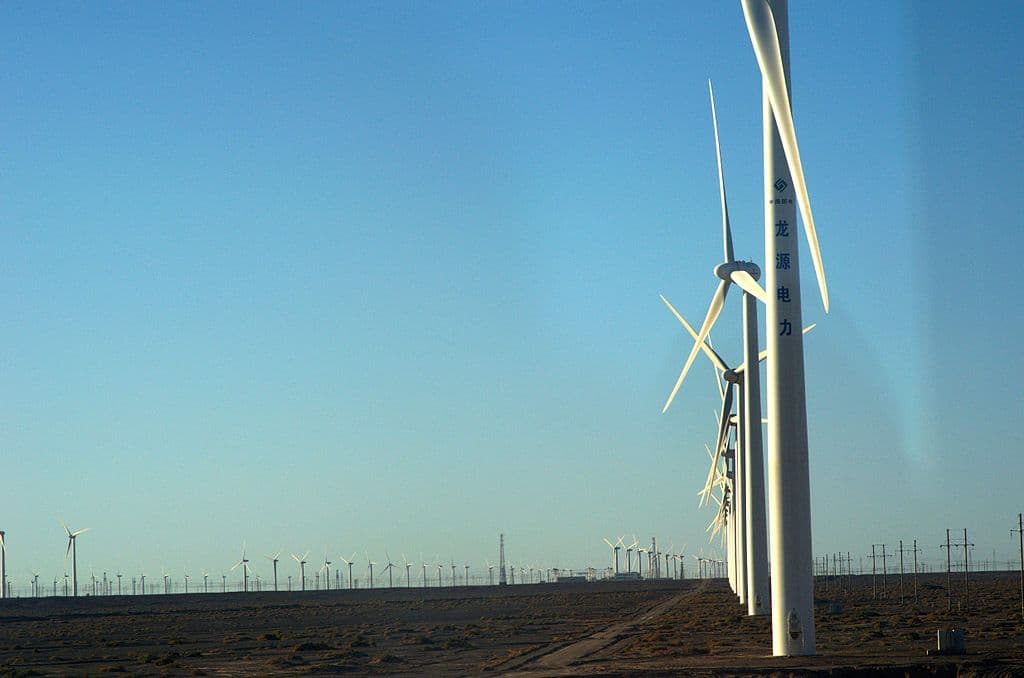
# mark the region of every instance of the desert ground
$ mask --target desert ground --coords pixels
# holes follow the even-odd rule
[[[889,575],[885,595],[869,574],[817,585],[816,606],[818,657],[771,658],[769,619],[747,617],[723,580],[705,580],[540,584],[498,587],[407,588],[280,593],[16,599],[0,601],[0,676],[101,674],[254,676],[283,674],[580,676],[673,675],[829,675],[1024,676],[1024,628],[1020,608],[1019,575],[1013,572],[972,574],[969,601],[964,601],[962,575],[955,579],[948,599],[945,574],[920,576],[916,603],[910,576],[904,578],[904,599],[901,604],[896,577]],[[939,628],[963,628],[967,634],[967,654],[959,656],[928,656]]]

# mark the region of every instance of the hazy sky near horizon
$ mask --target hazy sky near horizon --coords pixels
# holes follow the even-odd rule
[[[718,398],[702,357],[668,414],[659,413],[691,343],[657,297],[662,292],[694,323],[701,320],[716,284],[711,272],[721,256],[717,178],[706,80],[714,80],[737,256],[763,262],[760,79],[739,3],[115,3],[4,3],[0,15],[0,446],[3,462],[0,527],[8,532],[10,575],[17,583],[62,572],[65,540],[57,518],[94,529],[79,544],[80,567],[129,572],[231,567],[245,539],[253,555],[277,551],[346,554],[494,562],[501,530],[513,562],[572,568],[609,562],[602,536],[629,535],[707,552],[708,511],[696,509]],[[945,528],[971,528],[977,559],[1010,557],[1024,474],[1020,338],[1024,221],[1021,212],[1024,6],[1019,3],[814,3],[790,3],[794,114],[830,289],[833,312],[824,316],[809,267],[804,269],[804,318],[820,325],[806,340],[815,553],[870,551],[870,544],[917,538],[935,563]],[[714,337],[727,359],[739,357],[740,298],[733,292]]]

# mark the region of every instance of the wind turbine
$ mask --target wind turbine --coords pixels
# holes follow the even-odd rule
[[[346,564],[348,568],[349,580],[349,589],[353,589],[353,583],[352,570],[354,561],[357,554],[354,552],[348,560],[343,556],[339,556],[342,561]]]
[[[325,564],[320,568],[319,572],[325,572],[324,580],[325,582],[325,589],[330,591],[330,568],[331,562],[329,559],[328,551],[329,550],[325,549]]]
[[[750,425],[760,429],[759,417],[746,415],[746,412],[760,413],[759,368],[749,370],[750,357],[756,349],[756,339],[745,343],[746,362],[730,368],[707,340],[699,346],[726,383],[725,388],[716,378],[716,383],[723,400],[723,410],[719,418],[719,434],[712,460],[707,482],[701,493],[703,506],[708,504],[710,491],[720,457],[729,455],[727,439],[729,426],[736,426],[737,431],[748,431],[746,439],[753,442],[745,446],[746,454],[734,459],[735,481],[730,499],[736,504],[735,517],[730,520],[729,531],[735,533],[730,536],[727,546],[735,559],[741,561],[738,569],[732,556],[728,561],[730,568],[730,582],[748,606],[748,615],[763,614],[767,611],[765,599],[768,591],[766,540],[763,511],[765,502],[757,500],[757,491],[763,492],[763,484],[759,480],[763,475],[756,462],[761,456],[755,451],[761,440],[747,430]],[[737,422],[730,418],[733,385],[745,390]],[[663,295],[661,299],[696,342],[699,335]],[[757,352],[757,363],[765,361],[768,351]],[[745,322],[745,331],[756,330],[756,323]],[[810,332],[817,325],[811,324],[803,329],[803,334]],[[744,470],[746,465],[753,469],[747,474]]]
[[[271,560],[273,565],[274,583],[274,591],[278,591],[277,565],[281,551],[280,550],[272,555],[266,555],[265,557],[269,560]]]
[[[682,371],[663,408],[664,413],[670,406],[698,352],[702,349],[707,350],[704,343],[723,308],[730,285],[736,283],[743,292],[744,350],[746,365],[753,366],[744,382],[743,398],[739,404],[741,427],[744,420],[743,413],[748,412],[747,425],[743,430],[737,429],[738,451],[736,459],[737,490],[735,496],[740,509],[737,514],[745,539],[740,545],[740,558],[742,581],[739,592],[740,602],[748,604],[748,614],[754,615],[766,613],[767,589],[767,547],[765,536],[763,471],[763,455],[761,447],[761,419],[759,373],[755,359],[757,352],[757,300],[766,301],[766,293],[757,283],[762,271],[754,262],[736,261],[734,254],[713,88],[709,79],[708,84],[713,123],[721,207],[724,262],[715,267],[714,273],[720,280],[706,316]],[[720,453],[732,408],[733,386],[741,381],[737,374],[720,365],[728,383],[724,394],[719,436],[716,453]],[[682,323],[687,324],[663,296],[663,300]]]
[[[369,578],[369,588],[373,589],[373,567],[376,563],[372,561],[367,552],[367,558]]]
[[[388,551],[386,549],[387,566],[386,564],[385,572],[387,572],[389,576],[389,588],[393,588],[393,571],[394,565],[390,559]]]
[[[68,543],[65,560],[70,552],[72,559],[72,572],[73,594],[77,598],[77,557],[76,540],[78,536],[90,530],[92,528],[85,528],[72,532],[62,520],[61,523],[64,528],[68,538]]]
[[[616,576],[619,572],[619,550],[623,545],[623,540],[621,536],[614,544],[604,537],[603,540],[612,550],[614,555],[614,569]]]
[[[203,577],[204,587],[204,594],[209,592],[208,589],[208,582],[209,572],[202,568],[201,572]],[[119,591],[120,589],[120,583],[119,585]],[[117,576],[120,578],[120,575]]]
[[[186,568],[185,570],[183,567],[184,577],[185,592],[187,595],[189,591],[188,587],[189,579],[189,575]]]
[[[402,561],[405,565],[407,578],[407,588],[411,588],[411,577],[410,570],[413,563],[408,560],[404,553],[402,555]]]
[[[243,578],[243,592],[248,592],[249,564],[248,566],[249,561],[246,557],[245,551],[246,549],[245,542],[243,542],[243,547],[240,561],[230,568],[233,572],[237,567],[242,566]]]
[[[745,21],[762,77],[762,104],[764,135],[765,254],[767,266],[767,348],[770,356],[766,373],[766,391],[768,402],[768,454],[769,538],[772,554],[771,590],[773,655],[816,655],[806,403],[802,333],[791,331],[802,326],[798,247],[795,225],[797,206],[801,214],[805,234],[825,312],[830,308],[822,261],[793,122],[790,99],[788,8],[787,0],[742,0]]]
[[[634,542],[626,547],[627,559],[627,572],[632,572],[631,555],[634,550],[635,550],[639,543],[635,535],[634,536]]]
[[[0,599],[7,598],[7,591],[6,582],[7,578],[6,569],[6,551],[5,532],[0,529],[0,585]]]
[[[489,585],[494,586],[493,575],[494,566],[488,562],[490,560],[485,560],[487,567],[488,571]]]
[[[306,579],[304,572],[304,567],[307,562],[306,558],[309,556],[309,550],[301,557],[293,553],[290,556],[300,565],[301,586],[301,590],[305,592]]]

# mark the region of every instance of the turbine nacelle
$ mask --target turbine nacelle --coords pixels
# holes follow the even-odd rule
[[[761,271],[759,267],[751,261],[729,261],[718,265],[714,269],[714,275],[722,280],[730,282],[737,282],[733,279],[733,275],[738,272],[744,272],[751,276],[755,281],[759,280],[761,276]]]

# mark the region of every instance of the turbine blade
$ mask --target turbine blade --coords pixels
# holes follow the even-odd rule
[[[73,539],[69,536],[68,544],[66,552],[65,559],[65,561],[70,553],[71,548]]]
[[[766,0],[742,0],[743,11],[751,40],[763,79],[763,84],[776,124],[789,168],[802,218],[825,312],[829,312],[829,301],[822,260],[803,172],[790,105],[789,95],[774,16]]]
[[[693,347],[676,383],[663,408],[662,413],[666,412],[674,399],[700,348],[721,312],[723,307],[730,282],[722,279],[713,297],[703,324]]]
[[[700,346],[713,365],[723,372],[729,370],[724,361],[710,345],[706,342],[702,342]],[[663,295],[659,295],[664,303],[677,319],[687,330],[693,339],[697,340],[698,334],[685,319]]]
[[[731,273],[730,278],[737,286],[763,303],[767,304],[767,295],[765,291],[751,275],[745,271],[738,270]]]
[[[726,390],[725,397],[723,401],[722,412],[720,419],[719,434],[717,442],[717,449],[722,449],[725,444],[728,433],[730,414],[731,416],[734,391],[732,384]]]
[[[725,261],[730,262],[734,261],[732,237],[727,204],[724,176],[715,103],[712,84],[709,78],[708,83],[713,123],[718,175],[723,226],[723,241]]]
[[[82,534],[91,530],[91,528],[83,528],[71,534],[71,536],[76,537]]]

